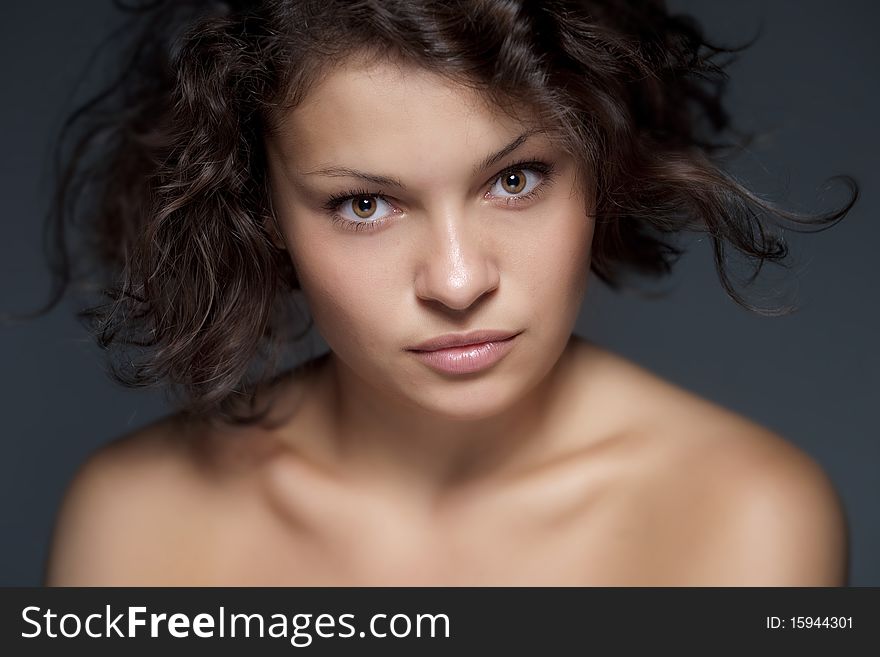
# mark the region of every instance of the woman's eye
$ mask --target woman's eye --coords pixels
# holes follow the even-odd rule
[[[357,189],[329,198],[323,207],[328,211],[333,222],[354,230],[361,230],[377,228],[383,224],[392,216],[403,212],[385,199],[384,193],[380,191],[369,192],[362,189]],[[552,179],[553,173],[553,166],[540,162],[529,162],[507,170],[496,178],[489,193],[491,197],[504,199],[508,205],[531,200],[539,195]]]
[[[541,182],[541,175],[539,172],[526,168],[507,170],[497,180],[490,191],[493,196],[504,198],[512,198],[529,196]]]
[[[361,223],[365,222],[370,223],[381,221],[386,215],[393,213],[386,209],[385,213],[381,210],[381,206],[387,206],[388,210],[393,207],[379,195],[360,195],[354,196],[340,204],[338,211],[342,218],[354,223]]]

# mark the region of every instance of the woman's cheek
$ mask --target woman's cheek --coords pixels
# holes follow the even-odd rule
[[[556,208],[555,221],[543,221],[544,230],[534,232],[529,244],[528,265],[527,270],[518,274],[526,283],[531,299],[545,308],[547,304],[564,305],[576,300],[583,291],[589,261],[592,232],[591,222],[585,217],[579,223],[576,207]]]
[[[393,314],[382,310],[387,308],[387,290],[380,271],[376,274],[360,260],[337,250],[325,249],[314,262],[306,261],[301,268],[300,279],[309,309],[318,329],[329,345],[344,351],[349,343],[359,343],[362,348],[369,348],[386,329]]]

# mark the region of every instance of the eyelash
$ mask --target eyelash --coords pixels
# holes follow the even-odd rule
[[[341,216],[338,212],[339,207],[344,203],[356,198],[367,197],[386,197],[385,193],[381,191],[371,191],[361,188],[349,190],[341,194],[331,196],[322,206],[330,215],[332,223],[341,225],[345,229],[357,231],[364,230],[373,230],[386,223],[389,219],[384,219],[376,221],[355,221]],[[554,177],[555,171],[554,166],[546,162],[535,160],[521,160],[510,165],[496,175],[492,180],[492,185],[505,174],[521,170],[529,170],[536,171],[542,175],[542,180],[532,191],[522,196],[508,196],[505,201],[506,205],[514,205],[534,199],[541,195],[549,185]]]

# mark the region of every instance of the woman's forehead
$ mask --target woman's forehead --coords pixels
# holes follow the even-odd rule
[[[454,176],[469,180],[480,161],[524,136],[532,143],[548,139],[532,121],[525,121],[497,107],[484,95],[472,88],[421,68],[390,62],[378,62],[367,65],[340,66],[329,72],[312,88],[299,105],[284,116],[273,149],[285,163],[291,174],[300,175],[330,168],[386,173],[400,179],[404,178],[415,187],[431,188],[433,175]]]
[[[524,108],[516,117],[496,106],[478,90],[422,68],[383,61],[364,65],[337,66],[316,83],[299,105],[282,116],[278,133],[280,150],[295,150],[298,165],[319,166],[355,157],[361,161],[372,158],[383,161],[402,156],[448,160],[479,154],[536,128],[534,122]]]

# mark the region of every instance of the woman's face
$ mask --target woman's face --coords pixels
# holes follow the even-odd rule
[[[585,289],[592,235],[592,201],[577,179],[575,162],[542,133],[527,134],[527,126],[486,105],[479,94],[426,71],[388,63],[343,66],[325,77],[281,123],[279,133],[267,142],[273,202],[278,222],[316,326],[359,391],[370,397],[388,396],[450,419],[480,419],[510,409],[550,371],[568,342]],[[433,337],[482,329],[517,333],[501,359],[474,373],[440,371],[410,349]],[[467,356],[450,355],[448,361],[471,363]]]

